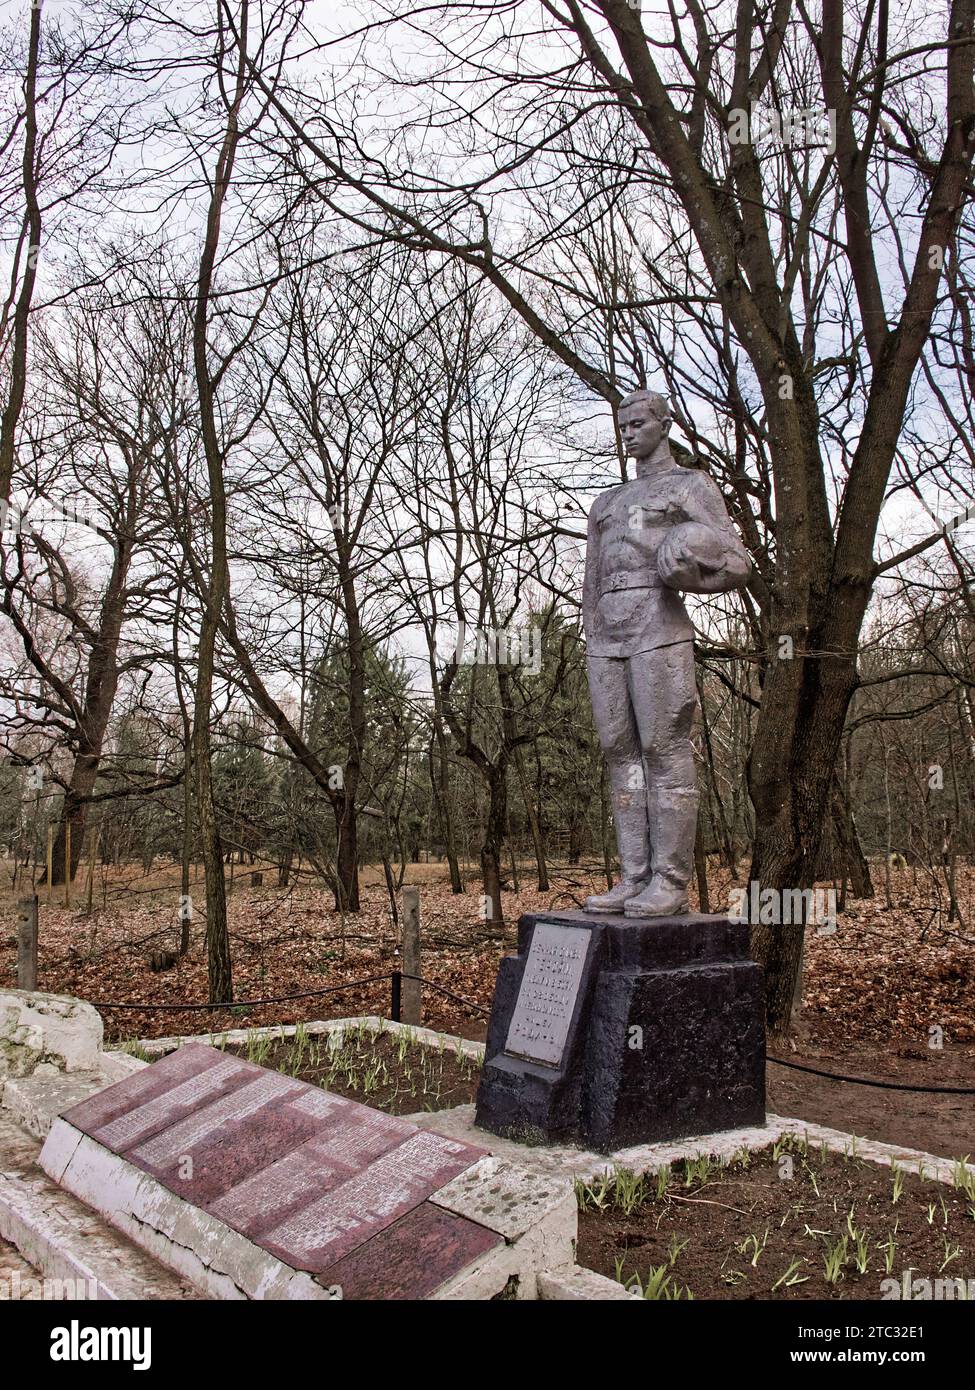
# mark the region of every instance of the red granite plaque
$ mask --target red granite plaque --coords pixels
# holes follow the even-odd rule
[[[413,1126],[325,1092],[312,1093],[311,1097],[303,1097],[285,1109],[297,1110],[304,1101],[332,1102],[331,1122],[323,1133],[320,1128],[312,1138],[267,1167],[253,1172],[208,1205],[210,1213],[253,1238],[277,1226],[308,1203],[309,1193],[320,1196],[333,1190],[417,1131]]]
[[[257,1167],[264,1169],[312,1136],[318,1127],[315,1118],[288,1111],[287,1100],[299,1092],[301,1085],[278,1074],[268,1073],[266,1078],[254,1079],[127,1151],[127,1156],[188,1200],[201,1207],[228,1190]]]
[[[429,1203],[424,1203],[329,1267],[318,1278],[323,1285],[341,1287],[344,1300],[412,1300],[425,1298],[487,1251],[504,1243],[501,1236],[470,1220]]]
[[[432,1208],[418,1219],[412,1247],[423,1269],[406,1278],[411,1226],[403,1224],[436,1190],[484,1156],[484,1150],[446,1138],[310,1085],[200,1044],[188,1045],[65,1112],[64,1118],[89,1137],[151,1175],[172,1192],[208,1212],[295,1269],[322,1275],[383,1234],[398,1288],[433,1279],[431,1290],[499,1240],[491,1231]],[[376,1247],[354,1268],[361,1288],[375,1288],[383,1266],[381,1247]],[[435,1248],[441,1237],[441,1254],[435,1259],[419,1251]]]
[[[118,1152],[114,1136],[105,1137],[106,1128],[119,1118],[131,1116],[165,1096],[165,1105],[177,1111],[184,1084],[190,1088],[190,1095],[197,1087],[206,1085],[205,1074],[218,1071],[217,1091],[229,1089],[232,1077],[245,1078],[247,1063],[200,1044],[187,1044],[141,1071],[126,1078],[65,1111],[64,1116],[73,1126]],[[191,1099],[186,1107],[187,1113],[192,1107]],[[163,1109],[163,1124],[167,1116]]]
[[[484,1154],[480,1151],[432,1132],[416,1130],[414,1134],[322,1197],[300,1208],[283,1222],[265,1233],[259,1243],[291,1266],[318,1273],[422,1202]]]

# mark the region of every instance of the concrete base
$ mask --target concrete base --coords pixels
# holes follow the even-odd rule
[[[14,1247],[23,1261],[16,1281],[6,1274],[5,1296],[13,1300],[65,1298],[132,1301],[197,1299],[197,1292],[154,1261],[83,1204],[55,1185],[36,1165],[40,1143],[0,1111],[0,1237]]]
[[[585,1180],[622,1168],[637,1173],[645,1173],[687,1158],[694,1159],[706,1154],[718,1158],[728,1158],[744,1149],[755,1151],[774,1143],[787,1127],[797,1127],[800,1122],[779,1120],[770,1116],[766,1124],[669,1142],[634,1145],[606,1152],[571,1144],[525,1143],[516,1139],[493,1137],[490,1142],[495,1155],[507,1159],[539,1177],[561,1176]],[[413,1114],[406,1117],[413,1124],[436,1131],[445,1137],[468,1143],[485,1142],[484,1132],[475,1121],[475,1106],[465,1105],[445,1111]]]
[[[48,1182],[42,1179],[0,1173],[0,1236],[12,1244],[48,1284],[47,1298],[65,1297],[76,1300],[131,1301],[150,1299],[172,1300],[198,1297],[194,1291],[163,1267],[156,1265],[138,1250],[107,1233],[95,1215]]]
[[[755,1152],[775,1143],[783,1134],[793,1134],[816,1147],[824,1146],[828,1151],[902,1169],[951,1185],[955,1183],[959,1161],[904,1147],[882,1143],[809,1122],[769,1114],[761,1126],[692,1137],[673,1142],[636,1145],[606,1153],[567,1145],[539,1144],[530,1146],[512,1139],[495,1138],[491,1142],[497,1156],[507,1158],[534,1174],[547,1177],[557,1175],[585,1181],[623,1169],[639,1174],[654,1172],[675,1162],[707,1156],[727,1160],[744,1150]],[[415,1114],[405,1117],[412,1123],[461,1142],[483,1142],[483,1132],[475,1123],[475,1106],[465,1105],[445,1111]],[[975,1173],[973,1165],[967,1165],[969,1172]]]
[[[31,1134],[41,1139],[45,1138],[58,1114],[128,1075],[145,1067],[147,1063],[123,1053],[104,1052],[99,1054],[97,1070],[63,1073],[37,1070],[30,1076],[10,1078],[0,1084],[0,1103],[5,1111]]]

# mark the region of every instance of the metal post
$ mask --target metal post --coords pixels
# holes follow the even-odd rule
[[[415,887],[404,887],[402,897],[403,914],[401,931],[403,972],[406,977],[403,986],[403,1022],[412,1025],[421,1025],[421,1002],[420,913],[420,898],[419,889]]]
[[[391,975],[391,1021],[401,1022],[401,1000],[402,978],[400,969],[394,969]]]
[[[36,895],[22,898],[18,901],[17,924],[17,988],[23,990],[37,990],[38,899]]]

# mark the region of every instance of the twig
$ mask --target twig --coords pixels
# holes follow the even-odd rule
[[[674,1193],[666,1193],[667,1197],[672,1200],[680,1201],[692,1204],[705,1204],[718,1206],[745,1216],[752,1214],[724,1203],[710,1199],[684,1197]]]

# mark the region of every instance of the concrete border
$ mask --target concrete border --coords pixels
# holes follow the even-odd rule
[[[188,1043],[201,1043],[212,1046],[247,1044],[250,1040],[265,1038],[284,1040],[294,1037],[300,1027],[309,1036],[316,1037],[337,1034],[336,1047],[346,1031],[364,1030],[375,1034],[389,1033],[395,1036],[406,1036],[420,1046],[455,1052],[472,1061],[483,1061],[485,1049],[484,1044],[423,1027],[396,1022],[377,1015],[368,1015],[287,1025],[272,1025],[192,1035],[174,1035],[162,1038],[138,1040],[136,1045],[154,1060]]]
[[[43,1297],[66,1297],[69,1280],[76,1298],[118,1300],[175,1300],[198,1297],[198,1293],[151,1259],[79,1201],[53,1183],[37,1166],[40,1143],[0,1110],[0,1232],[0,1237],[14,1246],[30,1269],[32,1278],[60,1281],[61,1287],[48,1290]]]
[[[558,1174],[585,1181],[611,1173],[617,1168],[625,1168],[639,1174],[654,1171],[675,1162],[707,1156],[726,1161],[742,1150],[756,1151],[771,1145],[788,1132],[807,1139],[812,1146],[825,1145],[830,1151],[888,1166],[897,1166],[952,1185],[958,1161],[915,1150],[871,1140],[796,1119],[769,1115],[764,1126],[693,1137],[677,1141],[636,1146],[606,1154],[563,1146],[529,1146],[495,1136],[487,1136],[494,1154],[516,1162],[538,1175]],[[463,1142],[486,1142],[483,1132],[474,1126],[474,1105],[465,1105],[448,1110],[403,1116],[410,1122]],[[975,1165],[968,1164],[969,1171],[975,1177]]]
[[[872,1140],[801,1120],[772,1116],[767,1119],[776,1125],[782,1134],[788,1132],[804,1137],[811,1144],[825,1145],[829,1151],[851,1157],[862,1158],[884,1166],[897,1166],[921,1176],[952,1185],[959,1163],[975,1178],[975,1165],[962,1159],[948,1159],[922,1151]]]
[[[193,1299],[199,1296],[175,1275],[146,1257],[72,1197],[45,1179],[38,1182],[16,1173],[0,1173],[0,1236],[14,1246],[42,1280],[55,1281],[62,1287],[44,1297],[69,1296],[75,1300],[139,1301]]]
[[[548,1271],[538,1276],[539,1299],[553,1301],[644,1301],[638,1291],[627,1289],[617,1281],[582,1266],[575,1266],[571,1271]]]

